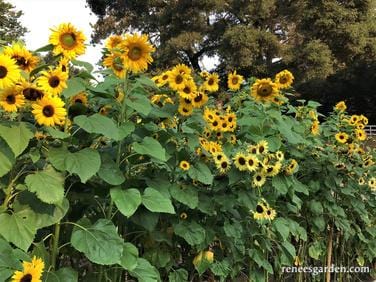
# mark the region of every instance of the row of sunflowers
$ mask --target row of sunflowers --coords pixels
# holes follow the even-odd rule
[[[196,73],[187,65],[179,64],[167,70],[148,70],[155,50],[145,34],[111,35],[106,41],[101,64],[95,72],[93,65],[76,59],[85,52],[85,35],[71,24],[64,23],[51,30],[49,44],[33,52],[20,41],[2,47],[0,51],[0,222],[0,281],[26,282],[53,281],[187,281],[318,281],[331,278],[335,281],[351,281],[373,277],[372,263],[376,257],[375,209],[376,205],[375,150],[366,146],[367,135],[364,129],[369,120],[363,115],[348,115],[345,100],[337,103],[328,117],[318,113],[319,104],[313,101],[296,100],[292,86],[295,77],[287,69],[277,73],[274,78],[247,78],[233,70],[222,81],[218,74],[206,72]],[[283,266],[328,266],[332,264],[364,267],[366,273],[324,273],[314,276],[308,273],[288,274],[281,272]],[[103,79],[94,78],[98,72]]]

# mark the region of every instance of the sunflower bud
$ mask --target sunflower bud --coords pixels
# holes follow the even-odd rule
[[[210,263],[212,263],[214,260],[214,253],[211,251],[208,251],[204,252],[204,259]]]

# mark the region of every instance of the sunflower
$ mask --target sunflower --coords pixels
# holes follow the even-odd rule
[[[260,154],[267,154],[268,152],[268,142],[264,140],[261,140],[257,145],[257,153]]]
[[[183,74],[178,71],[171,71],[169,74],[168,83],[169,81],[169,87],[173,90],[178,91],[182,91],[185,87],[187,85],[185,85],[188,80],[186,75]],[[194,91],[189,91],[189,93],[193,92]],[[188,90],[187,88],[186,91]]]
[[[227,156],[224,153],[220,151],[217,152],[212,154],[213,156],[214,162],[217,164],[224,160],[227,160]]]
[[[175,66],[175,67],[171,70],[174,71],[178,72],[184,75],[191,75],[191,70],[187,65],[183,64],[179,64]]]
[[[125,58],[126,56],[125,65],[126,69],[134,73],[138,73],[147,70],[149,64],[153,62],[151,55],[151,53],[155,51],[155,49],[148,41],[148,36],[146,35],[132,34],[134,35],[126,35],[121,47],[125,52]]]
[[[4,54],[7,55],[16,61],[16,63],[19,67],[21,69],[26,72],[31,72],[37,65],[39,61],[39,57],[35,56],[29,51],[23,45],[19,43],[16,43],[11,46],[7,46],[4,50]]]
[[[26,81],[22,81],[19,85],[16,86],[17,90],[23,95],[26,100],[32,101],[36,101],[37,99],[41,99],[44,95],[44,93],[42,89],[38,86],[32,83]]]
[[[204,112],[203,117],[205,121],[209,123],[214,121],[215,119],[216,121],[216,117],[215,110],[211,109],[206,107],[204,110]]]
[[[47,138],[47,135],[45,134],[41,131],[36,131],[34,135],[34,137],[38,140],[42,140]]]
[[[270,101],[276,96],[279,94],[277,84],[272,82],[271,79],[267,78],[269,79],[257,79],[251,88],[251,96],[257,101],[265,102],[266,101]]]
[[[124,99],[125,95],[123,89],[121,88],[117,88],[115,92],[115,97],[114,95],[115,100],[119,103],[122,103]]]
[[[356,125],[356,128],[362,130],[366,127],[365,126],[363,123],[358,122]]]
[[[219,130],[223,132],[226,132],[230,130],[229,126],[230,124],[225,120],[220,120],[220,123]]]
[[[286,98],[282,95],[278,94],[280,95],[273,96],[271,100],[272,103],[273,101],[273,103],[278,105],[282,105],[286,102]]]
[[[112,69],[112,70],[116,76],[120,78],[124,78],[126,73],[125,60],[126,60],[123,54],[116,52],[114,53],[112,53],[105,57],[105,58],[103,61],[103,65],[108,68]]]
[[[354,126],[355,125],[359,122],[360,118],[358,115],[352,115],[349,120],[349,124]]]
[[[356,128],[355,133],[357,140],[362,141],[366,140],[367,136],[366,132],[362,129],[357,129]]]
[[[219,131],[220,132],[216,132],[215,135],[217,139],[222,139],[224,137],[223,133]]]
[[[360,115],[360,122],[361,122],[365,125],[367,125],[369,121],[368,122],[368,118],[363,115]]]
[[[371,190],[375,191],[376,189],[376,178],[374,177],[370,178],[368,181],[368,185],[371,189]]]
[[[7,112],[15,112],[25,104],[24,97],[24,96],[17,91],[16,87],[12,87],[10,88],[4,89],[0,94],[0,106]]]
[[[180,162],[179,166],[181,169],[186,171],[190,169],[190,163],[187,161],[184,160]]]
[[[228,157],[224,158],[220,161],[216,162],[216,166],[220,173],[221,174],[225,174],[230,168],[231,167],[230,164],[229,160],[226,158]]]
[[[20,70],[15,59],[13,59],[9,56],[8,55],[0,54],[0,88],[7,88],[12,86],[19,80],[21,76],[20,74]]]
[[[265,219],[269,220],[270,221],[274,220],[274,219],[276,216],[276,212],[273,208],[267,207],[267,209],[265,211],[265,216],[264,214]]]
[[[185,98],[189,98],[193,99],[196,95],[197,89],[197,87],[193,80],[190,80],[185,78],[183,88],[180,90],[178,90],[179,96]]]
[[[275,154],[276,159],[280,161],[283,161],[284,157],[284,153],[280,151],[277,151]]]
[[[253,218],[256,220],[264,220],[265,218],[265,212],[267,209],[267,208],[263,202],[258,202],[256,206],[255,211],[253,213]]]
[[[235,113],[229,113],[224,116],[224,117],[226,121],[230,124],[236,124],[237,118]]]
[[[365,179],[363,178],[365,177],[360,177],[358,180],[358,184],[361,186],[365,185],[366,183]]]
[[[169,77],[170,71],[167,71],[165,72],[160,75],[153,77],[152,79],[156,84],[158,87],[162,87],[168,83],[169,79]]]
[[[265,184],[266,180],[266,176],[262,173],[258,172],[259,173],[255,173],[253,177],[252,183],[254,187],[258,187],[259,188],[263,186]]]
[[[211,154],[215,154],[221,152],[222,152],[222,148],[220,144],[216,142],[211,141],[210,143],[209,141],[209,151]]]
[[[215,118],[215,120],[211,123],[209,123],[209,127],[212,131],[216,131],[220,129],[221,124],[221,120],[219,118]]]
[[[248,169],[247,162],[247,158],[244,154],[239,152],[239,153],[236,154],[234,158],[234,164],[236,168],[238,168],[239,171],[244,171]]]
[[[231,135],[230,136],[230,143],[232,144],[236,144],[237,140],[236,136],[233,134]]]
[[[62,57],[59,62],[57,68],[61,70],[63,72],[65,72],[69,73],[69,64],[70,60],[68,58]]]
[[[41,258],[40,260],[34,256],[31,262],[27,262],[25,261],[22,263],[23,269],[22,271],[15,271],[12,277],[11,276],[12,282],[42,282],[41,278],[44,268],[44,263]]]
[[[207,76],[203,85],[204,89],[209,92],[214,92],[218,91],[219,87],[219,75],[216,73],[212,73]]]
[[[112,109],[112,106],[110,105],[105,105],[101,107],[100,106],[99,113],[100,114],[106,116],[109,114]]]
[[[199,73],[200,77],[201,77],[205,79],[206,77],[210,75],[211,74],[207,71],[202,71]]]
[[[188,218],[188,217],[187,213],[183,212],[182,212],[179,217],[180,217],[180,219],[184,220]]]
[[[342,101],[338,102],[335,106],[335,110],[340,112],[344,112],[347,108],[347,107],[344,101]]]
[[[265,174],[267,176],[273,177],[277,175],[279,173],[282,166],[283,165],[279,162],[277,162],[273,165],[266,165],[262,170],[264,175]]]
[[[72,97],[71,96],[70,102],[71,104],[75,104],[78,103],[83,105],[86,106],[88,105],[88,101],[87,94],[84,92],[80,92],[80,93]]]
[[[291,159],[289,164],[288,165],[285,169],[285,171],[287,175],[291,175],[296,172],[297,168],[298,168],[298,164],[296,160],[295,159]]]
[[[247,149],[248,152],[254,155],[255,155],[259,152],[258,151],[257,145],[249,145]]]
[[[121,35],[112,35],[108,37],[105,42],[105,47],[110,50],[116,48],[117,48],[123,43],[124,39]]]
[[[201,92],[196,92],[196,93],[192,101],[193,107],[198,108],[200,108],[208,102],[208,97],[205,93]]]
[[[203,133],[203,136],[206,138],[210,138],[211,136],[211,131],[206,129],[205,129]]]
[[[73,59],[79,55],[85,54],[85,46],[84,41],[85,43],[86,38],[83,32],[79,31],[70,23],[61,23],[57,28],[51,29],[52,33],[50,36],[49,41],[50,44],[54,45],[53,53],[56,55],[63,54],[63,56],[69,59]]]
[[[320,121],[316,120],[312,122],[311,128],[310,131],[311,129],[311,134],[315,136],[319,134],[320,132],[319,122]]]
[[[49,126],[60,125],[64,123],[66,115],[66,110],[64,107],[64,102],[58,97],[46,97],[46,96],[32,104],[32,108],[33,108],[32,112],[38,124],[43,125]]]
[[[37,85],[43,90],[47,93],[51,94],[52,95],[60,95],[63,90],[68,87],[67,86],[68,74],[58,69],[53,69],[55,70],[50,69],[49,71],[45,71],[41,72],[42,76],[40,76],[37,80]]]
[[[181,104],[180,104],[178,108],[178,112],[183,116],[188,116],[192,115],[193,111],[193,107],[191,105]]]
[[[341,132],[337,133],[335,136],[336,140],[340,143],[342,143],[342,144],[347,142],[348,138],[349,137],[347,133]]]
[[[234,91],[239,90],[241,85],[244,80],[243,76],[236,74],[236,71],[232,72],[234,73],[229,73],[227,82],[228,86],[229,89]]]
[[[277,74],[275,78],[275,82],[277,85],[279,89],[283,89],[288,88],[292,85],[294,78],[293,74],[289,71],[287,70],[283,70]]]

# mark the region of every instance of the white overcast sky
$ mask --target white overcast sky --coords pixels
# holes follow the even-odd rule
[[[20,19],[21,23],[30,31],[25,34],[25,40],[28,49],[33,50],[48,44],[49,35],[51,34],[50,28],[58,25],[64,22],[70,22],[78,29],[83,31],[87,38],[87,44],[89,45],[92,29],[90,25],[95,23],[97,18],[86,5],[86,0],[5,0],[15,6],[17,10],[22,10],[24,14]],[[95,64],[98,62],[101,56],[101,51],[102,45],[98,44],[95,46],[87,46],[86,53],[76,59],[91,62],[89,63]],[[218,62],[214,59],[204,59],[204,69],[210,70]]]

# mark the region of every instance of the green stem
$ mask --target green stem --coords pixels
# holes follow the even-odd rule
[[[57,258],[59,254],[59,246],[60,228],[60,223],[56,223],[55,226],[53,241],[52,251],[51,256],[51,265],[54,270],[56,270],[56,264]]]

